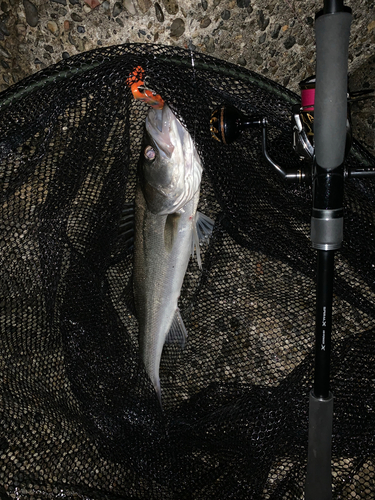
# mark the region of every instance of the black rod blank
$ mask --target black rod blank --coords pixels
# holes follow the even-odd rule
[[[329,398],[329,375],[331,344],[332,319],[333,284],[334,268],[334,251],[317,250],[317,280],[316,303],[316,320],[315,343],[315,363],[314,386],[313,392],[315,397],[325,399]]]

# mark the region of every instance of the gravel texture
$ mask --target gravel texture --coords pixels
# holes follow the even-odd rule
[[[0,0],[0,91],[29,75],[64,58],[96,48],[130,42],[144,43],[148,42],[179,46],[210,54],[218,58],[235,63],[260,73],[297,92],[298,82],[315,72],[315,50],[314,15],[323,5],[322,1],[305,2],[294,0],[205,0],[193,2],[186,0],[104,0]],[[350,81],[352,90],[375,86],[375,1],[362,0],[357,2],[345,2],[353,11],[349,56]],[[373,99],[353,106],[353,120],[354,136],[359,139],[374,153],[375,122],[374,117],[375,104]]]

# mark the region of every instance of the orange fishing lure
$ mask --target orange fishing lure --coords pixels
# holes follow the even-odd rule
[[[145,71],[141,66],[137,66],[130,74],[125,83],[130,87],[134,98],[142,101],[146,103],[155,109],[162,109],[164,105],[164,101],[160,95],[155,93],[151,90],[146,88],[145,81]]]

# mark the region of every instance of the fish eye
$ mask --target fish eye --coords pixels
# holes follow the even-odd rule
[[[149,145],[145,148],[144,153],[145,158],[151,161],[155,159],[156,155],[156,153],[153,147]]]

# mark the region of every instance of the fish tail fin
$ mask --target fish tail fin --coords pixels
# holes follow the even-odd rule
[[[182,350],[185,346],[187,336],[187,331],[181,316],[179,308],[177,308],[169,331],[165,341],[167,343],[177,343],[181,346]],[[161,408],[162,406],[161,389],[160,378],[158,374],[151,378],[160,403]]]
[[[214,221],[210,218],[197,210],[195,218],[195,225],[193,233],[192,244],[192,257],[194,257],[194,253],[196,253],[199,268],[202,268],[200,253],[200,243],[208,243],[209,239],[212,234],[213,229],[214,225]]]
[[[170,329],[166,338],[166,343],[177,343],[181,346],[182,350],[185,346],[187,335],[187,331],[181,316],[179,308],[177,308]]]

